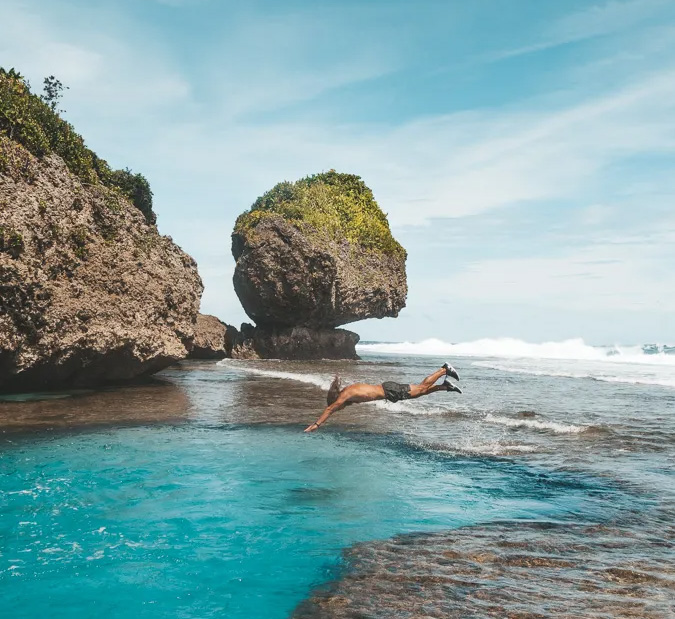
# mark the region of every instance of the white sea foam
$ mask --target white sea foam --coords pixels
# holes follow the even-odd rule
[[[473,436],[463,440],[448,442],[430,441],[417,438],[413,438],[409,439],[412,445],[437,452],[444,452],[454,454],[458,453],[472,455],[502,456],[525,453],[532,453],[540,450],[532,445],[512,443],[505,443],[498,440],[476,440]]]
[[[506,372],[539,376],[549,376],[565,378],[590,379],[610,383],[663,386],[675,388],[675,372],[668,367],[659,367],[643,368],[626,366],[620,367],[601,366],[597,364],[593,367],[568,367],[537,368],[524,366],[520,364],[503,364],[485,361],[474,361],[472,365]]]
[[[441,415],[452,411],[447,407],[423,405],[421,401],[417,400],[400,401],[395,403],[384,400],[374,401],[375,406],[380,409],[398,413],[402,413],[415,416]]]
[[[270,370],[262,369],[227,360],[224,360],[217,363],[221,366],[251,374],[273,378],[292,380],[314,385],[327,390],[330,386],[334,376],[323,376],[318,374],[304,373],[298,373]]]
[[[549,421],[542,421],[530,419],[515,419],[508,417],[500,416],[496,416],[488,413],[484,418],[486,422],[517,428],[527,428],[547,431],[551,431],[557,434],[577,434],[586,430],[587,426],[560,423]]]
[[[491,357],[515,359],[546,359],[602,361],[614,363],[628,363],[675,366],[675,355],[662,353],[646,354],[640,346],[628,347],[624,346],[598,347],[588,345],[580,338],[566,340],[558,342],[530,343],[514,338],[487,338],[464,343],[448,343],[438,339],[429,339],[419,342],[357,344],[357,350],[362,353],[410,355],[425,355],[443,357]]]
[[[460,444],[456,447],[457,451],[468,454],[498,456],[502,456],[525,453],[533,453],[540,450],[536,447],[531,445],[503,443],[499,441],[489,441],[481,443],[470,443]]]

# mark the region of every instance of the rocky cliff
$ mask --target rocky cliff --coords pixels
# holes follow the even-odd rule
[[[118,190],[96,182],[87,182],[71,171],[62,158],[52,153],[37,158],[16,142],[0,136],[0,390],[34,390],[91,385],[128,379],[157,371],[188,355],[203,287],[194,261],[168,238],[160,235],[149,219]]]
[[[356,356],[354,346],[359,337],[347,331],[335,331],[335,327],[366,318],[396,317],[405,304],[407,289],[405,266],[406,253],[391,235],[386,217],[375,201],[370,190],[359,177],[332,171],[309,177],[293,183],[281,183],[256,201],[250,210],[238,218],[232,238],[232,250],[236,263],[233,280],[235,290],[246,312],[258,325],[258,333],[249,330],[249,344],[241,348],[261,351],[259,356],[279,356],[278,350],[297,350],[299,358]],[[293,358],[293,352],[286,352],[282,358]],[[280,337],[285,343],[280,349]]]

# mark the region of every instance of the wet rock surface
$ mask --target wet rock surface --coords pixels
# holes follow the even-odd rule
[[[281,329],[255,327],[249,324],[243,323],[241,330],[233,335],[231,357],[237,359],[293,359],[300,360],[323,359],[358,359],[355,349],[360,337],[355,333],[342,329],[313,329],[305,327],[296,327]]]
[[[295,610],[294,619],[418,618],[513,617],[523,618],[574,617],[669,618],[675,615],[675,528],[665,520],[663,530],[650,532],[615,526],[514,522],[497,523],[434,534],[406,535],[383,541],[359,544],[345,553],[346,569],[342,579],[319,589]]]
[[[12,141],[0,137],[3,164],[0,173],[0,391],[32,391],[55,388],[80,387],[125,380],[155,372],[188,355],[203,286],[193,259],[146,221],[142,213],[119,193],[99,185],[85,185],[67,169],[63,161],[53,154],[38,160]]]
[[[407,290],[404,255],[365,251],[360,245],[305,233],[297,226],[285,221],[281,215],[267,218],[257,225],[253,233],[247,235],[234,231],[232,249],[236,264],[233,281],[235,290],[247,314],[258,326],[275,328],[300,326],[316,329],[328,329],[366,318],[396,317],[405,305]]]
[[[148,378],[136,383],[94,390],[88,389],[30,394],[11,394],[0,397],[0,445],[3,437],[12,440],[14,434],[27,434],[35,432],[69,431],[94,427],[129,426],[156,424],[180,424],[189,420],[190,402],[184,391],[172,384],[155,378]]]

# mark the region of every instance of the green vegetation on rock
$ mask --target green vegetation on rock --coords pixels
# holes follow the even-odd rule
[[[152,193],[146,179],[140,174],[133,174],[129,169],[112,171],[106,161],[100,158],[86,146],[82,137],[76,133],[73,126],[58,115],[57,104],[63,85],[52,76],[45,80],[45,95],[41,97],[31,93],[29,85],[23,77],[13,69],[6,71],[0,67],[0,136],[4,135],[16,142],[38,158],[54,153],[62,158],[71,172],[87,184],[99,184],[121,192],[143,213],[147,222],[155,224],[155,215],[152,210]],[[0,152],[0,172],[6,164]]]
[[[24,250],[24,239],[21,233],[13,229],[0,226],[0,253],[7,253],[14,258],[18,258]]]
[[[250,210],[239,216],[235,225],[235,232],[249,235],[261,221],[272,216],[279,215],[291,223],[307,231],[326,235],[335,240],[345,239],[372,251],[405,256],[405,250],[392,236],[386,216],[377,204],[372,193],[359,176],[331,171],[304,178],[293,183],[285,181],[278,184],[255,201]]]

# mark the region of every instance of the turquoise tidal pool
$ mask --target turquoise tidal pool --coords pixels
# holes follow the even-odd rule
[[[287,617],[312,588],[338,576],[343,549],[355,543],[413,531],[432,531],[507,519],[554,520],[606,516],[606,494],[615,491],[592,478],[548,471],[503,459],[451,456],[426,451],[395,436],[331,432],[304,435],[297,426],[207,426],[190,425],[123,428],[42,436],[13,437],[0,445],[0,591],[4,615],[8,617],[262,617]]]

